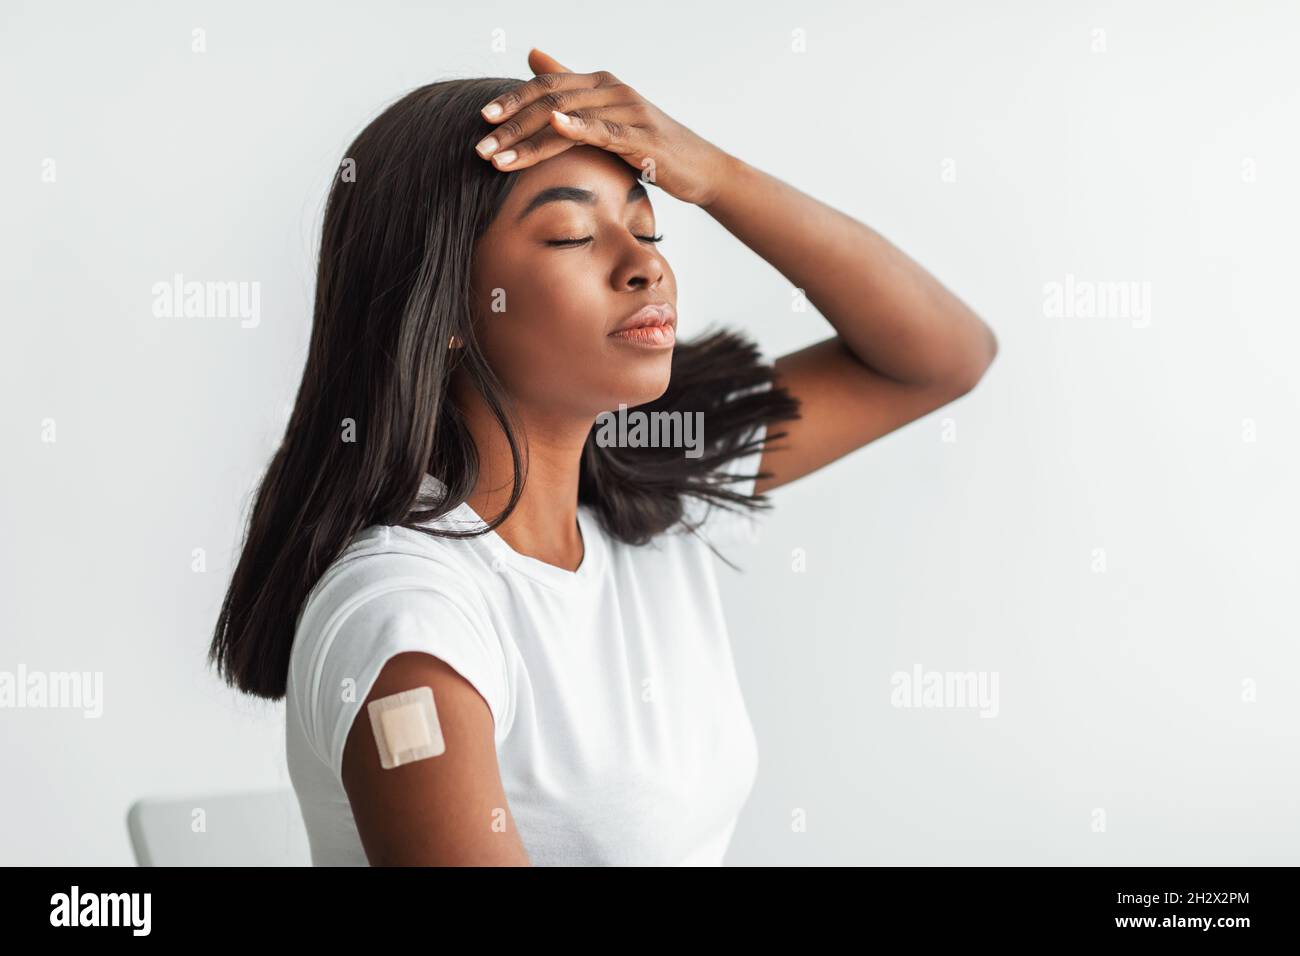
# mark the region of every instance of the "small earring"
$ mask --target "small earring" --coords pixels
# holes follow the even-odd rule
[[[462,341],[458,336],[452,335],[449,340],[448,349],[453,349],[462,347]]]

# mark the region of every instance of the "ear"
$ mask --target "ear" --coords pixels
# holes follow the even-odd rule
[[[536,48],[531,48],[528,57],[528,64],[535,74],[552,73],[567,73],[574,72],[553,58]]]

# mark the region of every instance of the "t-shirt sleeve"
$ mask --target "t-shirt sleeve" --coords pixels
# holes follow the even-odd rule
[[[423,652],[443,660],[471,684],[486,701],[494,719],[496,742],[504,737],[508,698],[505,659],[499,639],[483,625],[479,615],[462,601],[426,585],[395,586],[391,584],[349,601],[332,615],[319,635],[319,643],[307,676],[305,730],[313,747],[341,782],[343,747],[374,683],[387,661],[401,652]]]

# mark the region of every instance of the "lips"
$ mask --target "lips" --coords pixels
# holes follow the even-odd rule
[[[649,328],[661,326],[667,326],[675,330],[677,319],[675,311],[672,305],[665,303],[658,303],[645,306],[627,318],[615,329],[609,334],[614,335],[636,329]]]

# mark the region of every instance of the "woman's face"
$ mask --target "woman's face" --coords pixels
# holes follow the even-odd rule
[[[610,335],[643,306],[667,303],[676,315],[675,275],[649,238],[657,235],[655,216],[646,189],[631,166],[606,150],[579,145],[521,171],[502,209],[476,246],[472,274],[477,339],[495,373],[519,404],[535,413],[589,418],[624,404],[630,407],[656,399],[668,388],[674,337],[666,336],[668,344],[647,344],[642,337]]]

